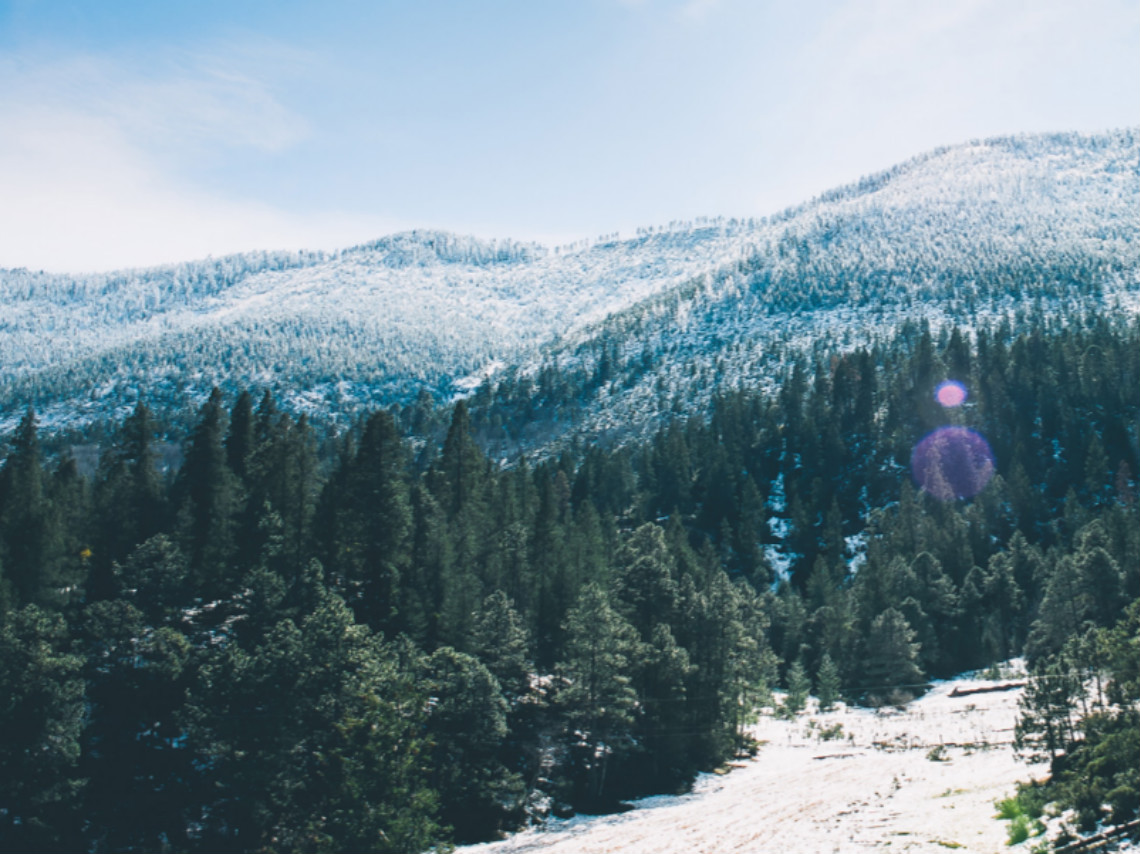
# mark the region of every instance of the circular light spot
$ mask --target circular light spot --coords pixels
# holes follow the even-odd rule
[[[949,408],[958,407],[964,403],[968,396],[967,390],[963,384],[954,380],[946,380],[938,385],[935,391],[935,400],[944,407]]]
[[[971,497],[979,493],[992,478],[995,471],[995,461],[991,448],[981,435],[965,427],[951,426],[940,428],[923,438],[914,449],[911,460],[912,474],[916,483],[925,491],[942,501]]]

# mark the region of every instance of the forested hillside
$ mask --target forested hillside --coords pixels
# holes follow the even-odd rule
[[[937,326],[1009,319],[1014,329],[1033,306],[1047,313],[1136,310],[1140,192],[1136,130],[1098,135],[1058,134],[995,139],[939,149],[767,219],[707,220],[642,230],[636,236],[555,248],[424,231],[401,234],[335,253],[255,253],[162,268],[86,276],[51,275],[21,270],[0,270],[0,428],[13,429],[30,403],[52,431],[125,418],[145,387],[148,404],[163,423],[175,422],[204,401],[215,384],[234,396],[241,387],[272,392],[284,410],[343,426],[370,408],[412,403],[423,392],[446,401],[490,378],[487,392],[504,401],[496,453],[510,456],[579,434],[616,440],[651,430],[676,413],[707,413],[713,396],[739,387],[775,386],[793,355],[824,339],[831,347],[869,346],[907,320],[925,317]],[[524,411],[539,403],[544,417],[533,421]]]
[[[528,449],[573,440],[618,442],[649,432],[680,414],[710,411],[715,396],[740,389],[777,389],[788,381],[794,361],[826,359],[837,350],[871,348],[905,326],[925,321],[936,333],[956,326],[1004,328],[1008,338],[1039,317],[1064,318],[1085,313],[1132,314],[1140,310],[1138,148],[1132,131],[1092,139],[1067,135],[996,140],[938,151],[775,218],[750,256],[638,303],[548,348],[541,359],[495,374],[475,400],[487,417],[475,416],[498,453],[509,457]]]
[[[32,409],[10,437],[0,479],[0,844],[8,850],[419,851],[440,840],[481,840],[545,814],[614,809],[625,797],[683,789],[695,774],[749,748],[748,714],[776,685],[789,689],[783,713],[794,716],[810,689],[824,702],[899,703],[924,691],[927,680],[1024,654],[1036,673],[1018,734],[1020,748],[1052,762],[1053,785],[1026,788],[1025,807],[1073,806],[1073,832],[1137,817],[1137,600],[1140,595],[1140,324],[1131,313],[1050,315],[1044,310],[959,328],[917,322],[857,346],[789,348],[772,388],[743,383],[712,395],[708,415],[676,416],[640,441],[573,444],[535,464],[502,465],[478,441],[502,442],[507,407],[526,403],[520,392],[456,403],[439,438],[404,412],[373,411],[329,442],[267,395],[213,393],[194,414],[181,469],[159,472],[155,429],[145,399],[113,430],[89,479],[68,455],[45,456]],[[532,417],[556,422],[559,404],[533,395]]]

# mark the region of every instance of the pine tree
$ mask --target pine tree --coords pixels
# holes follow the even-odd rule
[[[248,496],[239,534],[239,564],[247,567],[255,564],[264,545],[258,532],[267,506],[280,517],[282,528],[281,570],[292,579],[298,576],[309,556],[312,521],[317,508],[318,468],[313,432],[305,416],[295,421],[287,415],[277,413],[272,399],[267,395],[258,408],[253,429],[253,451],[247,456],[246,469]],[[332,567],[335,561],[335,551],[327,544],[336,537],[338,519],[324,518],[321,531],[326,535],[321,557]],[[343,478],[338,471],[328,483],[336,482],[336,487],[328,494],[339,496],[344,487]],[[327,514],[334,512],[331,504],[326,509]]]
[[[149,626],[172,626],[180,622],[183,609],[194,597],[186,559],[176,543],[165,534],[158,534],[137,547],[115,572],[116,585],[123,593],[123,597],[139,610]]]
[[[450,826],[457,841],[474,841],[492,836],[508,818],[520,818],[524,791],[521,778],[504,767],[499,758],[499,750],[507,734],[507,703],[494,676],[474,658],[444,646],[426,660],[426,678],[432,697],[427,729],[433,748],[432,787],[441,795],[441,819]]]
[[[658,623],[671,623],[675,616],[678,592],[675,580],[675,565],[666,543],[663,530],[653,523],[648,523],[636,529],[619,551],[614,591],[620,609],[637,631],[644,642],[649,642]]]
[[[83,784],[77,770],[84,705],[84,687],[81,675],[82,659],[68,651],[67,627],[62,617],[29,605],[12,614],[0,628],[0,766],[5,770],[0,776],[0,849],[11,851],[73,850],[77,847],[74,835],[81,820],[74,806]]]
[[[442,628],[440,624],[445,602],[445,586],[452,578],[454,557],[451,539],[444,513],[427,489],[418,484],[412,491],[413,532],[410,566],[406,582],[401,588],[402,622],[411,636],[426,649],[433,649],[438,645]]]
[[[124,421],[111,446],[102,456],[96,479],[94,504],[96,509],[91,576],[88,583],[89,599],[110,598],[113,594],[112,564],[123,560],[137,546],[156,534],[165,520],[165,495],[156,463],[153,420],[149,408],[140,400],[131,415]]]
[[[1035,666],[1025,691],[1019,702],[1021,714],[1015,728],[1014,747],[1018,754],[1029,761],[1042,761],[1047,758],[1053,763],[1075,740],[1074,715],[1077,697],[1082,688],[1072,672],[1069,662],[1062,660],[1052,660]]]
[[[825,652],[821,658],[817,673],[816,688],[816,693],[819,703],[819,708],[821,712],[831,711],[840,695],[841,689],[841,682],[838,669],[829,654]]]
[[[786,717],[793,718],[805,709],[810,689],[810,680],[801,661],[797,659],[789,669],[787,676],[787,692],[781,710]]]
[[[875,696],[884,698],[897,689],[912,695],[922,681],[922,673],[917,664],[919,645],[914,643],[914,633],[903,614],[893,608],[888,608],[876,617],[872,623],[867,637],[863,679],[866,690]]]
[[[450,518],[455,519],[464,508],[481,501],[488,474],[488,462],[472,438],[470,417],[465,400],[460,400],[455,407],[449,429],[440,456],[432,470],[429,480],[433,494]]]
[[[243,390],[239,395],[231,411],[229,422],[229,429],[225,440],[226,456],[229,467],[244,485],[249,486],[247,466],[256,446],[254,416],[251,396],[247,390]]]
[[[348,600],[361,620],[375,629],[390,629],[397,614],[399,590],[410,559],[412,531],[412,515],[405,472],[406,458],[393,418],[388,412],[380,411],[368,418],[355,455],[347,469],[340,494],[333,499],[338,508],[338,539],[330,570],[344,585]]]
[[[80,771],[88,783],[81,809],[90,837],[109,850],[152,849],[171,844],[188,846],[183,811],[192,800],[192,783],[198,780],[191,752],[183,747],[184,730],[180,718],[188,687],[195,675],[191,642],[181,633],[181,620],[172,620],[163,608],[157,608],[154,623],[133,603],[122,599],[105,599],[90,603],[84,610],[80,643],[86,659],[87,706]],[[136,552],[137,560],[129,574],[147,586],[162,582],[162,570],[151,575],[137,565],[148,561],[148,556]],[[163,539],[160,535],[139,549],[160,553]],[[132,597],[143,602],[167,591],[151,590]]]
[[[201,845],[216,850],[274,848],[395,852],[421,849],[440,837],[437,796],[429,786],[428,745],[424,738],[429,702],[423,686],[416,683],[414,666],[401,667],[399,653],[353,621],[351,609],[325,586],[319,564],[308,568],[289,594],[297,609],[294,616],[269,623],[268,631],[244,644],[228,643],[209,646],[187,707],[190,745],[209,769],[211,785],[203,789]]]
[[[677,643],[668,625],[657,624],[649,643],[643,647],[635,688],[643,703],[643,713],[638,724],[646,754],[651,765],[652,781],[660,784],[667,780],[684,780],[698,762],[691,755],[689,732],[690,720],[687,698],[687,684],[694,672],[687,651]]]
[[[522,620],[505,593],[499,589],[484,599],[474,625],[471,646],[472,652],[496,678],[509,705],[513,707],[529,692],[530,676],[533,666],[529,659],[529,640]]]
[[[604,800],[606,776],[611,756],[628,749],[638,698],[629,675],[638,658],[639,648],[636,631],[612,607],[604,590],[592,584],[583,588],[577,602],[567,616],[564,654],[557,670],[564,682],[555,699],[576,735],[573,745],[578,770],[578,796],[589,803]]]
[[[230,577],[231,561],[234,555],[236,515],[240,508],[239,484],[227,461],[223,438],[225,433],[226,419],[220,390],[215,388],[199,412],[199,421],[192,434],[176,489],[179,496],[180,534],[193,572],[205,589],[216,595],[232,581]]]
[[[14,591],[16,602],[20,604],[58,604],[60,543],[57,519],[46,493],[40,443],[35,412],[30,407],[19,424],[11,443],[11,449],[0,473],[0,541],[6,576]]]

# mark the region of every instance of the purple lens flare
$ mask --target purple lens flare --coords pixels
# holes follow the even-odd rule
[[[935,400],[945,408],[955,408],[962,405],[968,397],[968,391],[963,384],[955,380],[946,380],[938,385],[935,391]]]
[[[995,474],[995,459],[989,444],[979,433],[962,426],[950,426],[937,429],[922,439],[911,454],[911,469],[915,482],[925,491],[942,501],[973,497],[983,490]]]

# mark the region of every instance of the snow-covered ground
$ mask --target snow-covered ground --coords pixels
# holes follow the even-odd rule
[[[1017,850],[1006,847],[1006,823],[995,819],[994,801],[1014,794],[1016,781],[1042,775],[1044,768],[1026,766],[1014,757],[1011,744],[1021,689],[953,697],[954,688],[981,687],[985,682],[967,677],[941,683],[904,710],[841,709],[824,714],[808,714],[788,722],[765,716],[755,728],[756,737],[766,742],[754,760],[741,762],[728,775],[703,774],[690,795],[647,798],[636,803],[633,810],[619,815],[554,821],[499,842],[459,848],[465,854],[571,854],[690,854],[720,852],[850,852],[870,850],[992,852]],[[819,732],[841,724],[843,736],[824,740]],[[941,761],[930,752],[941,745]]]

